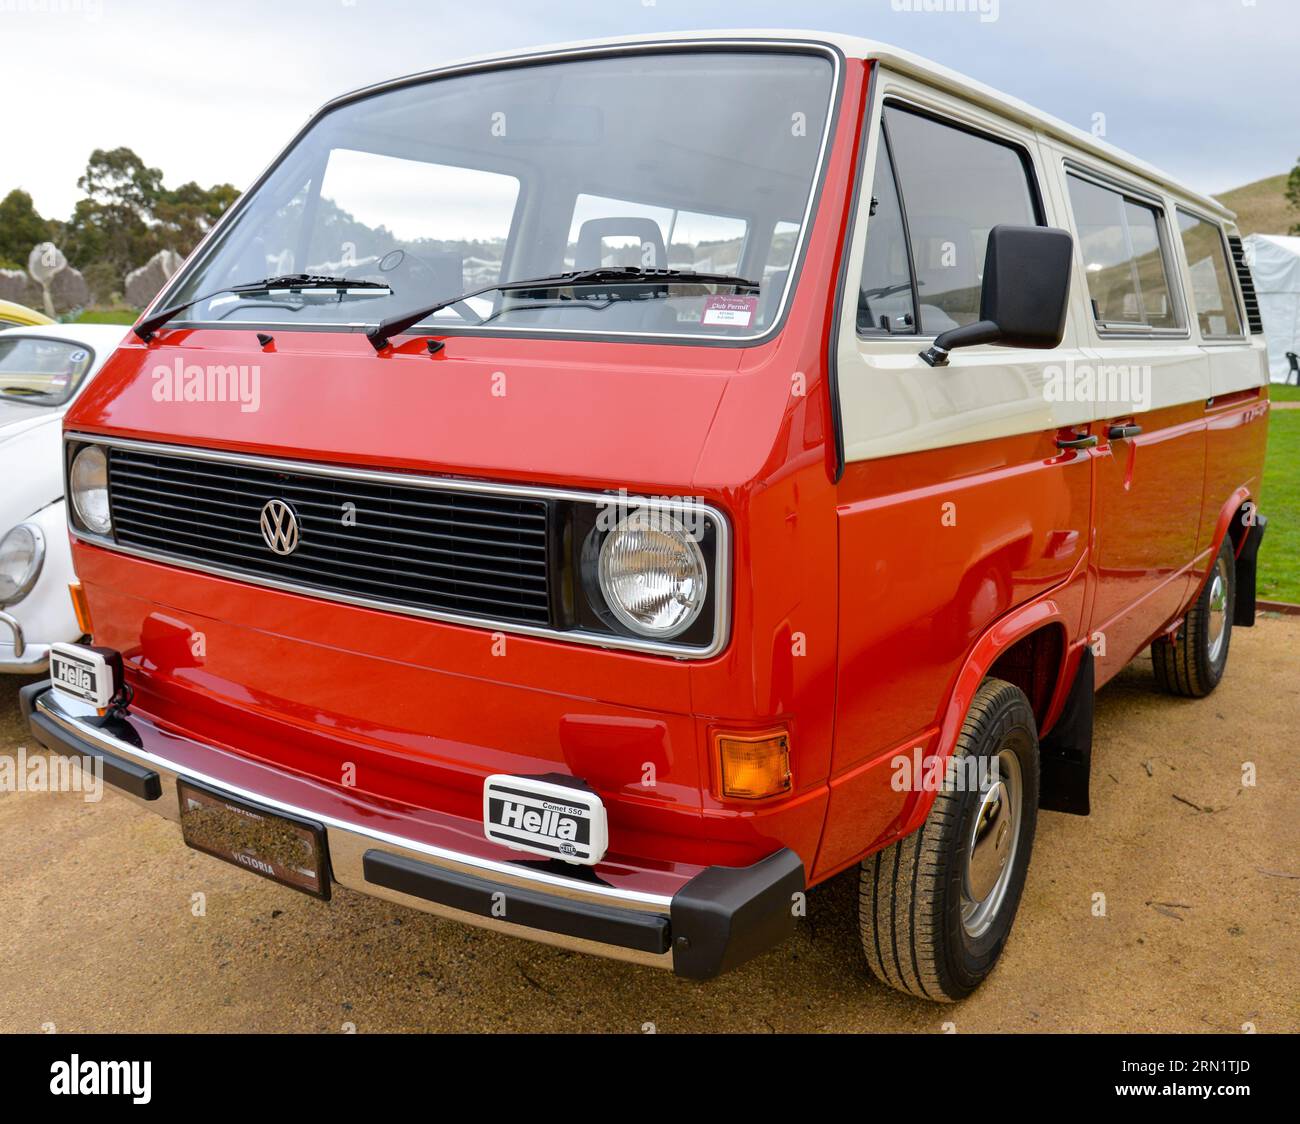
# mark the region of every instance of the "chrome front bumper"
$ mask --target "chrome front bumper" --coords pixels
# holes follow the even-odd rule
[[[91,708],[51,689],[48,682],[21,689],[22,707],[34,737],[48,749],[73,757],[95,756],[102,762],[105,781],[151,812],[179,821],[178,778],[198,782],[236,799],[323,826],[333,883],[445,918],[583,952],[671,970],[688,978],[709,979],[780,943],[794,928],[793,896],[805,888],[804,867],[796,854],[785,848],[746,868],[705,867],[673,894],[648,893],[553,873],[536,865],[493,860],[448,849],[384,830],[383,809],[360,809],[355,818],[337,813],[346,804],[318,783],[161,730],[144,719],[103,719]],[[289,799],[270,797],[267,790],[291,794]]]

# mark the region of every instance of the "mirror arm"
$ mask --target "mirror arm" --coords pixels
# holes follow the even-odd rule
[[[982,320],[971,324],[951,329],[939,335],[931,346],[920,354],[920,358],[932,367],[947,366],[949,352],[955,348],[996,342],[1001,337],[1001,330],[995,322],[988,320]]]

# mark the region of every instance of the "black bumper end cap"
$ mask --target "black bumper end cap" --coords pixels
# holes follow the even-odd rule
[[[674,895],[670,910],[674,974],[687,979],[708,980],[729,971],[776,946],[792,934],[796,925],[795,896],[807,889],[803,861],[790,848],[785,848],[746,868],[710,867],[696,876]]]

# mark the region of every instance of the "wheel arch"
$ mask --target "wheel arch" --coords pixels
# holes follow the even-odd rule
[[[1238,627],[1254,627],[1256,616],[1258,553],[1268,521],[1259,511],[1256,498],[1246,486],[1237,489],[1223,506],[1217,520],[1212,550],[1207,557],[1204,574],[1199,575],[1195,594],[1189,604],[1199,597],[1213,569],[1213,561],[1218,555],[1226,538],[1231,542],[1236,568],[1236,592],[1232,623]]]
[[[980,636],[958,673],[948,699],[930,755],[945,762],[954,751],[960,731],[980,686],[990,677],[1006,679],[1024,690],[1034,711],[1041,738],[1059,716],[1069,694],[1072,676],[1066,676],[1080,647],[1070,647],[1070,624],[1063,606],[1053,598],[1046,597],[1019,607],[998,619]],[[899,836],[915,831],[925,820],[933,804],[935,792],[919,792]],[[1030,690],[1016,680],[1017,676],[1029,684]]]
[[[1247,507],[1255,504],[1255,499],[1247,486],[1241,486],[1235,490],[1222,506],[1216,522],[1215,529],[1207,557],[1205,572],[1201,577],[1203,583],[1212,567],[1211,562],[1217,556],[1225,537],[1230,536],[1233,543],[1234,556],[1239,555],[1245,542],[1250,526],[1240,518]]]

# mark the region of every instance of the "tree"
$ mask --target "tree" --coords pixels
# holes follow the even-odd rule
[[[1290,172],[1286,189],[1286,196],[1292,209],[1300,210],[1300,158]],[[1300,221],[1290,227],[1289,233],[1293,235],[1300,235]]]
[[[40,216],[34,207],[31,195],[20,189],[14,189],[0,201],[0,267],[23,269],[33,247],[52,238],[52,224]]]
[[[143,222],[150,215],[163,190],[161,170],[147,167],[141,158],[128,148],[121,147],[110,151],[96,149],[92,153],[85,172],[77,181],[77,185],[91,201],[109,207],[117,207],[130,211]]]
[[[224,183],[205,189],[193,181],[171,190],[164,187],[162,170],[149,167],[129,147],[110,150],[95,149],[77,185],[86,195],[76,203],[71,219],[63,226],[63,245],[72,264],[84,270],[97,263],[110,265],[120,284],[126,273],[144,264],[161,249],[171,249],[185,257],[240,193],[232,186]]]
[[[155,207],[155,216],[158,223],[157,236],[165,248],[174,250],[183,257],[187,256],[231,204],[238,198],[239,192],[231,184],[221,184],[205,190],[192,181],[172,190],[164,190]]]
[[[147,166],[131,149],[123,147],[108,151],[96,148],[92,153],[85,172],[78,180],[78,186],[86,195],[76,203],[73,215],[64,230],[66,251],[72,263],[80,269],[95,261],[107,261],[119,275],[144,262],[159,248],[157,237],[151,226],[154,210],[163,192],[161,170]]]
[[[16,188],[0,202],[0,267],[23,268],[32,247],[46,240],[56,242],[72,266],[95,278],[94,291],[105,296],[121,290],[127,273],[145,263],[160,250],[171,249],[183,257],[189,254],[240,194],[230,183],[204,188],[192,181],[172,190],[164,187],[162,170],[150,167],[130,148],[94,149],[77,184],[84,194],[65,223],[44,220],[35,210],[30,195]]]

